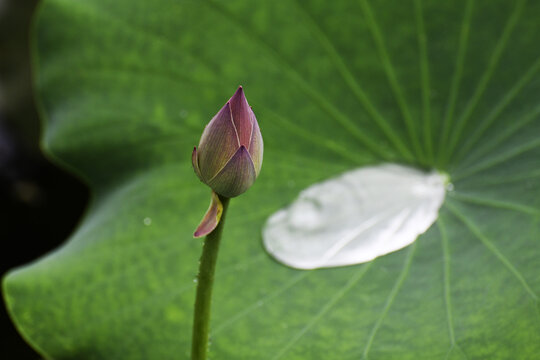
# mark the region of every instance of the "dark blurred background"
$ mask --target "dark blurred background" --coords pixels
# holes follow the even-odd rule
[[[30,64],[30,33],[32,17],[39,1],[35,0],[0,0],[0,215],[0,237],[1,241],[0,260],[0,272],[3,276],[9,269],[28,263],[61,244],[74,229],[88,200],[88,189],[76,179],[55,166],[43,156],[39,147],[40,121],[35,104]],[[0,308],[0,320],[1,334],[0,359],[40,359],[39,355],[32,350],[19,335],[10,320],[2,300]]]

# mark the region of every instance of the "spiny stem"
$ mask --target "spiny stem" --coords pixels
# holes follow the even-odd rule
[[[209,338],[209,332],[211,305],[212,290],[217,259],[218,251],[225,220],[227,210],[230,198],[219,196],[221,202],[223,206],[223,210],[219,224],[211,233],[206,236],[203,247],[203,251],[200,260],[194,315],[192,339],[192,360],[204,360],[207,358]]]

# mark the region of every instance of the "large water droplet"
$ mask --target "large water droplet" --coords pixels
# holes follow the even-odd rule
[[[444,199],[445,186],[448,182],[447,176],[436,172],[427,173],[410,167],[392,164],[376,165],[347,172],[338,177],[311,186],[301,192],[299,196],[288,208],[278,211],[269,218],[263,230],[263,240],[267,251],[279,261],[294,268],[309,269],[357,264],[369,261],[375,258],[400,249],[410,244],[430,227],[438,216],[438,211]]]

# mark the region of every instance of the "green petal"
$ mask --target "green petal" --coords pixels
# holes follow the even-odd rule
[[[229,101],[231,109],[232,117],[238,136],[240,144],[249,148],[253,126],[253,119],[254,121],[253,113],[244,94],[243,88],[240,86]]]
[[[247,149],[242,145],[227,164],[214,178],[207,182],[210,187],[219,194],[226,197],[235,197],[243,193],[254,183],[256,176],[254,165]]]
[[[192,165],[196,174],[199,178],[201,180],[203,180],[198,164],[197,149],[195,146],[192,153]]]
[[[220,221],[223,210],[223,206],[220,200],[218,195],[212,190],[212,196],[210,205],[201,222],[198,226],[194,233],[194,238],[199,238],[205,236],[210,233],[216,228]]]
[[[240,145],[237,134],[232,121],[231,109],[228,101],[219,112],[214,117],[206,127],[201,137],[198,150],[198,163],[201,174],[204,181],[213,178],[227,163],[235,153]]]
[[[256,119],[254,114],[252,112],[253,122],[253,131],[249,148],[249,152],[251,156],[257,176],[260,172],[262,166],[263,156],[263,141],[261,133]]]

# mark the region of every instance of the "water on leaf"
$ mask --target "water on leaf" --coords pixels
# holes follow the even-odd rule
[[[428,172],[405,166],[393,164],[385,164],[377,166],[363,167],[311,186],[301,192],[297,199],[288,207],[277,212],[268,219],[263,231],[264,245],[268,252],[279,261],[294,268],[309,269],[350,265],[367,262],[375,258],[400,249],[412,243],[434,223],[437,218],[439,209],[444,199],[445,187],[448,183],[447,176],[434,171]]]

